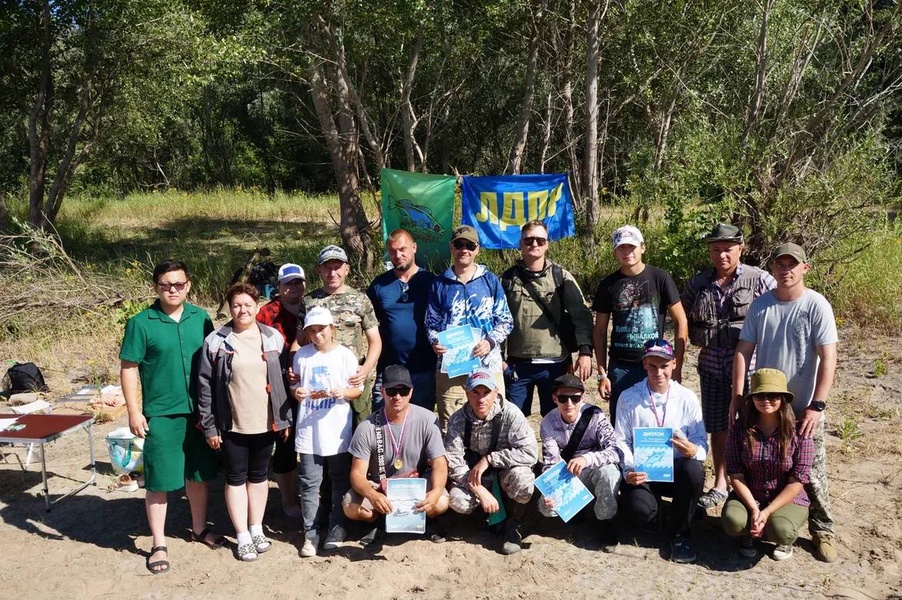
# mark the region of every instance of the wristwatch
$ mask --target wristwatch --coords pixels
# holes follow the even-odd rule
[[[596,380],[600,382],[605,380],[609,378],[608,377],[606,373],[600,373],[596,375]]]
[[[823,401],[816,400],[811,402],[807,407],[818,412],[825,411],[827,404]]]

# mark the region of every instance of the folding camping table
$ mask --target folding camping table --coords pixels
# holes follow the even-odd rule
[[[14,431],[7,430],[0,431],[0,443],[25,444],[35,444],[39,445],[44,496],[47,513],[51,511],[52,505],[84,489],[89,485],[95,484],[96,471],[93,435],[93,425],[94,417],[90,415],[58,415],[30,414],[26,415],[0,414],[0,418],[16,418],[16,423],[25,427]],[[91,474],[88,480],[57,498],[50,500],[46,463],[46,457],[44,445],[72,432],[81,429],[86,430],[88,435]]]

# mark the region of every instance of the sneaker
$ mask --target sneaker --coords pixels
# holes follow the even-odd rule
[[[838,555],[835,537],[831,534],[822,534],[818,535],[814,535],[813,540],[819,556],[824,562],[834,562],[838,559]]]
[[[369,550],[378,550],[382,544],[383,532],[380,526],[374,524],[373,527],[362,536],[359,541],[360,545]]]
[[[340,525],[336,525],[328,532],[323,545],[323,550],[332,551],[338,549],[345,540],[346,538],[346,530]]]
[[[514,554],[522,550],[522,536],[517,525],[511,523],[505,530],[501,551],[505,555],[509,555]]]
[[[300,551],[300,556],[305,558],[309,557],[313,557],[317,555],[317,550],[319,543],[319,535],[315,533],[311,533],[305,538],[304,543]]]
[[[739,543],[739,553],[746,558],[752,558],[756,557],[757,553],[755,546],[754,539],[749,535],[745,535],[740,538]]]
[[[697,507],[706,510],[718,506],[727,500],[727,494],[715,488],[711,488],[709,491],[701,495],[697,502]]]
[[[431,519],[427,519],[426,529],[425,533],[429,540],[434,543],[442,543],[446,541],[447,532],[438,520]]]
[[[258,553],[253,543],[245,544],[239,546],[237,550],[237,556],[240,561],[248,562],[257,560],[258,556]]]
[[[786,560],[792,557],[793,553],[793,545],[777,545],[772,554],[773,560],[777,561],[781,561]]]
[[[697,557],[689,538],[680,536],[676,536],[671,541],[671,561],[682,564],[691,563],[695,561]]]
[[[271,541],[262,534],[252,536],[252,541],[257,553],[261,554],[267,551],[271,548]]]

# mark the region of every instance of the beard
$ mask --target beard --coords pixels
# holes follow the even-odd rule
[[[413,260],[408,260],[410,261],[404,262],[394,266],[394,270],[400,272],[406,272],[410,270],[413,264]]]

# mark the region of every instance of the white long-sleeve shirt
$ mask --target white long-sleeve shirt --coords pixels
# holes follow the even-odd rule
[[[702,417],[701,405],[695,393],[675,381],[670,381],[669,393],[653,394],[648,387],[646,378],[624,391],[618,399],[615,423],[615,435],[622,458],[621,467],[624,473],[634,470],[633,441],[633,429],[639,427],[664,427],[679,431],[698,448],[695,455],[691,459],[705,462],[707,454],[707,437]],[[687,458],[674,446],[674,459]],[[654,409],[651,401],[650,396],[654,399]]]

